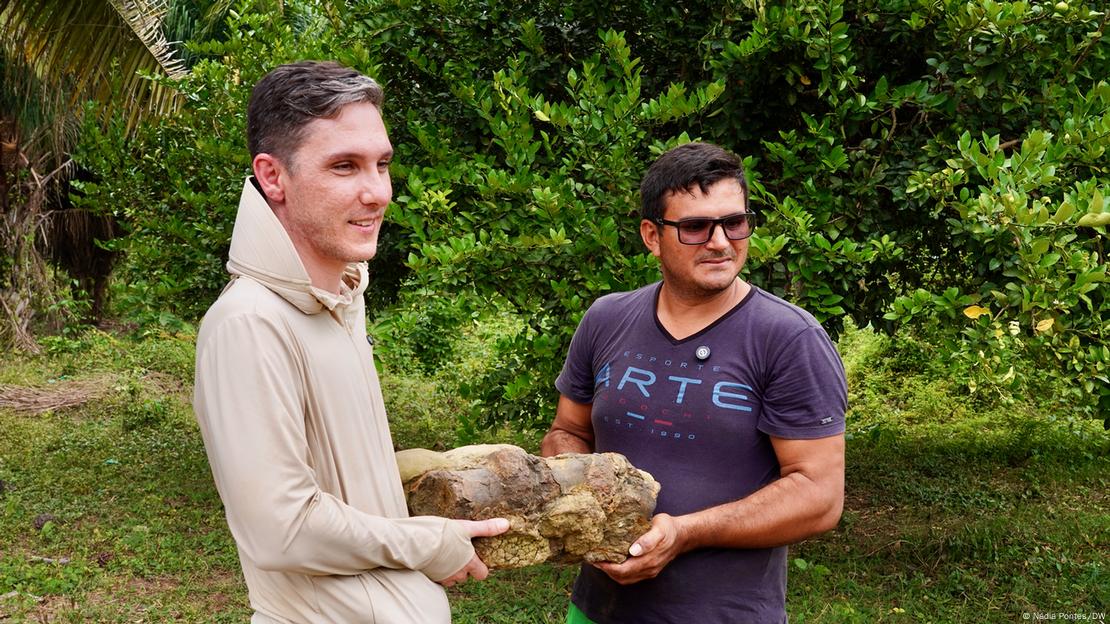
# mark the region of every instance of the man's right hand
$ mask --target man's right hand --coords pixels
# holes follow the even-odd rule
[[[653,517],[650,530],[639,538],[630,546],[628,559],[622,563],[599,563],[595,565],[618,583],[626,585],[655,577],[677,556],[686,550],[680,519],[661,512]]]
[[[477,521],[463,520],[454,520],[454,522],[460,523],[471,538],[496,536],[505,532],[510,528],[509,520],[502,518]],[[477,580],[483,580],[488,577],[489,571],[487,567],[476,554],[461,570],[437,582],[447,588],[466,581],[470,578]]]

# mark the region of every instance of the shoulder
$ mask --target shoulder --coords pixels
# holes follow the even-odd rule
[[[817,319],[809,312],[764,290],[753,286],[750,298],[743,306],[747,309],[743,315],[744,332],[751,337],[748,343],[754,348],[758,348],[770,363],[791,361],[807,353],[817,353],[828,354],[835,353],[835,345]]]
[[[197,342],[198,350],[215,340],[217,336],[240,333],[244,327],[271,329],[273,334],[280,335],[285,333],[279,329],[289,326],[286,319],[291,305],[275,293],[261,284],[247,277],[239,277],[230,283],[204,315],[198,333]]]
[[[608,315],[635,312],[647,307],[653,307],[659,283],[659,281],[635,290],[608,294],[598,298],[591,306],[586,314],[591,316]]]
[[[756,286],[752,286],[751,300],[746,304],[751,306],[753,313],[751,317],[754,321],[763,325],[769,330],[774,330],[787,333],[796,333],[811,329],[821,329],[821,325],[813,315],[802,308]]]

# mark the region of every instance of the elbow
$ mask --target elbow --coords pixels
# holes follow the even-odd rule
[[[316,561],[314,558],[273,548],[256,553],[251,559],[257,569],[268,572],[304,575],[310,576],[330,574],[329,568],[321,561]]]
[[[287,544],[277,537],[281,532],[278,527],[267,526],[265,529],[255,530],[248,536],[235,535],[241,557],[249,560],[255,568],[268,572],[304,574],[313,574],[310,558],[305,556],[303,550]]]
[[[841,510],[837,509],[835,512],[831,512],[822,517],[816,527],[815,534],[825,533],[834,530],[838,526],[841,515]]]
[[[287,573],[297,573],[301,571],[300,567],[290,558],[279,552],[268,551],[258,553],[250,557],[257,569],[268,572]]]
[[[816,521],[814,528],[814,534],[824,533],[835,529],[838,525],[843,513],[844,501],[843,493],[841,492],[835,496],[830,498],[825,506],[823,511]]]
[[[299,561],[297,557],[285,549],[282,544],[269,540],[256,540],[249,544],[241,544],[242,555],[251,560],[256,568],[268,572],[291,573],[303,573],[303,562]]]
[[[541,456],[549,457],[565,453],[593,453],[594,449],[591,436],[559,428],[553,427],[544,437],[541,442]]]
[[[554,437],[554,431],[552,430],[545,434],[541,441],[540,448],[540,455],[543,457],[549,457],[557,454]]]

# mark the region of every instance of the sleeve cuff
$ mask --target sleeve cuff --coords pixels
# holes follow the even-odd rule
[[[470,537],[459,523],[445,519],[443,528],[439,553],[422,571],[430,580],[438,582],[450,576],[464,567],[474,557],[474,550]]]

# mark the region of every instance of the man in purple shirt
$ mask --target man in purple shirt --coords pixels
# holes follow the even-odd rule
[[[556,385],[561,395],[554,423],[542,443],[542,454],[619,451],[662,484],[652,528],[631,545],[628,560],[620,564],[584,565],[575,585],[568,622],[618,623],[689,622],[785,622],[786,546],[835,527],[842,512],[844,483],[844,417],[847,393],[842,362],[826,333],[809,313],[739,279],[757,215],[748,207],[748,190],[740,160],[714,144],[690,143],[666,152],[652,165],[641,184],[641,237],[660,265],[663,281],[632,291],[598,298],[579,325]]]

